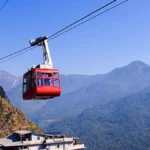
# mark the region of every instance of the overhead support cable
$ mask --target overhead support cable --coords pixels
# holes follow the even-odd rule
[[[77,23],[85,18],[86,18],[94,13],[96,13],[96,12],[101,10],[102,9],[115,2],[117,0],[115,0],[111,1],[110,3],[108,3],[105,5],[92,12],[78,20],[73,23],[58,31],[48,37],[49,38],[53,37],[54,36],[68,28]],[[0,60],[2,60],[14,55],[19,53],[23,51],[25,51],[31,47],[32,46],[29,46],[25,48],[10,54],[0,58]]]
[[[0,7],[0,11],[3,9],[6,4],[7,4],[8,0],[6,0],[4,4]]]
[[[111,1],[110,3],[108,3],[105,5],[92,12],[85,16],[74,22],[62,29],[48,37],[49,38],[53,37],[54,36],[67,29],[77,23],[88,17],[97,12],[101,10],[115,2],[117,1],[115,0]]]
[[[62,35],[63,34],[64,34],[70,31],[71,30],[72,30],[77,27],[95,18],[113,9],[123,4],[129,0],[126,0],[122,2],[104,11],[86,20],[82,22],[77,25],[76,25],[73,27],[55,36],[51,38],[50,37],[48,41],[52,40]]]
[[[124,0],[124,1],[116,5],[111,7],[100,13],[82,22],[76,25],[75,24],[86,18],[91,15],[97,12],[97,11],[102,9],[111,4],[115,2],[117,0],[115,0],[98,9],[89,14],[73,23],[69,25],[64,28],[53,34],[48,37],[48,41],[50,41],[70,31],[71,30],[72,30],[77,27],[95,18],[113,9],[123,4],[129,0]],[[10,54],[0,58],[0,60],[1,60],[5,59],[7,60],[1,61],[0,62],[1,63],[2,63],[14,58],[20,55],[33,49],[37,47],[37,45],[33,47],[29,46],[25,48]],[[10,58],[8,58],[9,56]],[[7,58],[9,59],[7,59],[5,58]],[[74,25],[76,26],[73,26]],[[72,26],[74,27],[71,27]],[[64,31],[65,30],[67,31]]]

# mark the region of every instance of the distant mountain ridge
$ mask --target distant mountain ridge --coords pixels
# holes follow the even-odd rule
[[[44,105],[37,111],[35,113],[36,115],[33,115],[32,119],[36,122],[38,123],[47,120],[57,120],[77,115],[86,109],[91,108],[97,105],[106,104],[111,101],[118,100],[126,96],[137,92],[146,87],[150,85],[150,67],[146,64],[140,61],[135,61],[123,67],[117,68],[95,80],[89,84],[71,92],[67,94],[62,95],[61,97],[57,98],[53,101],[49,101]],[[37,114],[38,117],[36,117]]]
[[[93,75],[95,76],[89,75],[61,75],[61,79],[62,95],[69,93],[81,87],[88,85],[96,80],[101,79],[103,75]],[[18,83],[18,85],[7,92],[8,96],[13,100],[12,103],[14,106],[20,109],[27,115],[33,112],[43,106],[47,101],[23,101],[22,98],[22,79],[19,85]],[[55,99],[51,100],[52,101]]]
[[[149,143],[150,139],[149,124],[150,116],[149,112],[150,104],[150,66],[140,61],[135,61],[123,67],[116,68],[106,74],[90,75],[91,76],[83,75],[61,75],[61,78],[63,93],[59,98],[47,101],[22,101],[22,79],[19,84],[8,90],[9,96],[13,105],[22,110],[31,120],[35,122],[48,132],[62,131],[64,133],[73,134],[83,140],[89,150],[106,149],[110,149],[114,150],[118,149],[127,150],[144,150],[150,147]],[[12,80],[6,80],[10,84]]]
[[[1,70],[0,71],[0,85],[2,85],[6,92],[7,92],[12,89],[12,88],[18,86],[16,85],[20,84],[22,78],[20,77],[15,76],[5,71]]]
[[[100,105],[86,110],[77,116],[64,119],[55,123],[55,122],[49,125],[46,131],[49,132],[58,130],[56,131],[62,132],[66,134],[71,134],[80,138],[86,145],[88,150],[94,150],[101,149],[110,150],[108,149],[114,150],[118,149],[124,150],[128,149],[129,150],[144,150],[150,148],[150,142],[149,144],[150,136],[150,86],[146,87],[139,92],[121,99],[118,101],[111,102],[104,105]]]
[[[62,90],[62,94],[66,94],[74,91],[80,88],[90,84],[94,82],[95,81],[102,79],[104,75],[103,74],[91,75],[81,75],[77,74],[67,75],[63,75],[61,74],[60,76],[61,80]]]
[[[22,110],[29,118],[33,120],[37,123],[42,121],[48,121],[47,123],[52,120],[58,120],[66,117],[73,116],[77,115],[86,109],[91,108],[96,105],[103,104],[107,103],[114,100],[119,99],[136,92],[149,85],[150,81],[150,66],[140,61],[134,61],[129,64],[123,67],[113,69],[113,70],[105,74],[89,75],[61,75],[61,83],[63,92],[61,96],[52,100],[46,101],[22,101],[22,76],[18,81],[18,77],[16,77],[7,73],[5,75],[6,80],[2,74],[1,76],[2,80],[0,80],[0,84],[5,85],[8,90],[7,93],[11,100],[11,103],[16,107]],[[17,78],[17,83],[12,86],[15,80]]]
[[[149,69],[150,67],[149,65],[141,61],[134,61],[132,62],[127,65],[123,67],[113,69],[112,72],[115,72],[113,71],[120,69],[125,70],[128,71],[126,70],[130,71],[137,70],[135,71],[143,69]]]

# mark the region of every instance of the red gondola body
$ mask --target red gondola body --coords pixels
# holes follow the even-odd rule
[[[61,92],[60,82],[60,78],[59,71],[56,69],[48,69],[34,68],[24,74],[23,79],[23,100],[27,100],[36,99],[41,100],[50,99],[55,97],[60,96]]]

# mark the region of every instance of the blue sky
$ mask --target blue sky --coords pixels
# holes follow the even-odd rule
[[[116,67],[121,67],[135,60],[141,60],[150,65],[150,47],[150,9],[149,11],[150,1],[146,0],[129,0],[127,3],[105,14],[53,40],[49,42],[54,68],[58,68],[62,74],[92,74],[105,73],[110,71]],[[39,36],[50,35],[94,10],[106,3],[110,2],[110,0],[57,0],[21,0],[23,1],[15,0],[9,0],[7,4],[0,13],[0,18],[1,22],[0,29],[1,34],[0,39],[1,49],[0,58],[8,54],[23,48],[29,46],[29,40]],[[16,58],[0,64],[0,70],[5,70],[15,75],[19,76],[25,73],[30,66],[41,63],[43,60],[41,48],[37,48]],[[5,0],[1,0],[0,5],[2,5]],[[119,0],[116,3],[122,2]]]

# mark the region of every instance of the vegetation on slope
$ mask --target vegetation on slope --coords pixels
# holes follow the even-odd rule
[[[12,106],[7,98],[7,94],[6,96],[5,92],[1,86],[0,87],[0,137],[3,137],[9,135],[11,132],[22,129],[23,130],[28,130],[37,132],[41,132],[40,128],[37,126],[32,122],[25,117],[25,116],[19,109],[15,108]]]
[[[4,90],[2,86],[0,86],[0,96],[5,99],[8,100],[8,98],[5,91]]]

